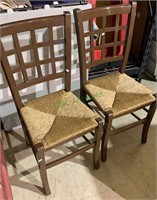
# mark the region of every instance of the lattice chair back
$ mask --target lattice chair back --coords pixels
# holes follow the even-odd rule
[[[127,4],[113,5],[99,8],[89,9],[86,12],[82,10],[77,9],[74,11],[75,19],[78,41],[78,45],[80,53],[80,67],[84,70],[103,64],[115,61],[122,61],[122,64],[120,68],[120,72],[125,72],[125,68],[127,63],[131,42],[135,16],[136,16],[136,4],[133,3],[133,5]],[[93,22],[97,21],[101,22],[98,29],[94,29]],[[95,35],[99,35],[100,39],[98,43],[93,43]],[[128,20],[124,23],[122,20],[125,14],[128,16]],[[84,72],[82,79],[84,84],[86,81],[86,72]],[[125,37],[121,37],[122,32],[126,32]],[[111,22],[112,19],[112,24]]]
[[[66,14],[66,16],[64,19],[64,15],[47,17],[43,18],[39,18],[34,20],[20,21],[15,24],[9,24],[1,26],[1,61],[7,78],[8,83],[12,92],[16,105],[20,109],[23,105],[21,98],[22,90],[48,81],[60,79],[65,79],[60,83],[65,83],[65,87],[66,91],[70,91],[71,50],[71,40],[69,36],[71,34],[70,23],[70,14]],[[20,26],[22,22],[23,26]]]

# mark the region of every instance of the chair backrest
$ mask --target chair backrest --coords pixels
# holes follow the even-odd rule
[[[15,22],[3,25],[0,28],[1,37],[0,41],[1,57],[1,61],[4,72],[10,88],[16,105],[19,110],[23,105],[21,94],[21,90],[34,86],[40,83],[48,82],[55,79],[64,79],[65,90],[70,91],[71,68],[71,17],[69,12],[65,12],[64,14],[55,16],[36,18],[38,19],[30,19],[22,21]]]
[[[94,8],[86,10],[75,9],[74,12],[75,21],[78,44],[79,56],[81,74],[80,72],[81,82],[84,84],[87,78],[87,69],[106,63],[116,61],[122,61],[122,64],[120,68],[120,72],[125,72],[125,70],[128,58],[131,42],[134,24],[136,13],[136,3],[134,2],[130,4],[124,4],[114,5],[103,7]],[[95,35],[99,35],[102,41],[98,42],[94,42]],[[99,26],[97,29],[94,25],[95,21],[100,21]],[[126,14],[127,18],[125,25],[122,20]],[[126,37],[121,37],[123,31],[125,36]]]

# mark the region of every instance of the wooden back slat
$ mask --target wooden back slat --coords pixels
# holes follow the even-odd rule
[[[16,50],[16,51],[18,58],[20,66],[20,68],[22,72],[24,79],[25,83],[26,82],[28,81],[28,77],[24,68],[24,63],[20,48],[19,41],[17,35],[18,34],[13,34],[13,38]]]

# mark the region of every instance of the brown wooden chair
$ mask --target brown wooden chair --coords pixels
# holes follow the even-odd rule
[[[51,194],[48,182],[46,169],[50,167],[72,158],[86,151],[91,148],[93,148],[93,154],[94,166],[97,170],[99,167],[99,149],[103,128],[103,123],[100,117],[84,104],[70,91],[71,65],[71,17],[68,11],[62,15],[25,20],[4,25],[0,27],[1,35],[1,63],[15,102],[26,135],[34,153],[39,169],[42,182],[46,195]],[[45,151],[66,143],[82,136],[87,143],[82,142],[82,146],[70,154],[51,162],[45,162]],[[45,87],[44,83],[49,81],[49,91],[55,88],[55,82],[61,79],[64,87],[66,88],[64,89],[45,94],[40,97],[36,97],[37,93],[34,92],[32,96],[34,98],[26,101],[27,97],[26,95],[22,96],[28,91],[30,95],[37,85],[43,83],[42,87]],[[85,137],[91,132],[92,137]],[[45,93],[45,89],[41,92]]]
[[[75,9],[74,13],[78,45],[80,66],[81,94],[81,98],[88,103],[86,97],[89,96],[103,115],[105,121],[101,152],[102,161],[107,161],[107,145],[109,137],[111,134],[116,134],[141,124],[143,124],[143,128],[141,142],[146,144],[149,126],[150,124],[156,108],[156,99],[152,91],[137,82],[132,78],[125,74],[125,71],[129,53],[136,14],[136,2],[124,5],[122,4],[84,10]],[[113,119],[126,115],[126,114],[130,114],[135,117],[135,121],[127,126],[119,128],[115,130],[112,127]],[[88,71],[94,67],[102,67],[104,64],[104,71],[106,70],[106,75],[99,77],[88,79]],[[112,68],[107,70],[105,68],[107,63],[115,63],[115,61],[121,63],[119,68],[113,66]],[[141,109],[145,110],[146,114],[145,118],[141,118],[136,114],[134,112]],[[101,41],[96,44],[93,41],[95,33],[101,36]],[[94,31],[93,27],[93,21],[99,21],[99,29]],[[124,16],[129,17],[126,23],[121,23]]]

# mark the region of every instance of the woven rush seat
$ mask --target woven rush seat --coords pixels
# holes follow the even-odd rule
[[[144,86],[140,84],[132,78],[124,74],[117,72],[118,73],[114,73],[88,81],[88,82],[89,83],[85,84],[85,89],[88,94],[92,97],[93,101],[95,101],[97,105],[99,105],[102,110],[106,112],[111,110],[113,112],[113,116],[116,117],[120,115],[128,112],[131,110],[135,110],[141,106],[147,105],[147,104],[152,102],[155,101],[155,97],[152,94],[153,92]]]
[[[86,106],[71,92],[66,92],[62,90],[36,99],[31,101],[27,102],[23,108],[21,108],[21,113],[26,124],[33,143],[36,144],[40,142],[42,143],[45,149],[52,147],[64,141],[70,139],[73,135],[73,137],[77,136],[82,133],[94,128],[97,127],[97,122],[95,121],[97,114],[93,112]]]

